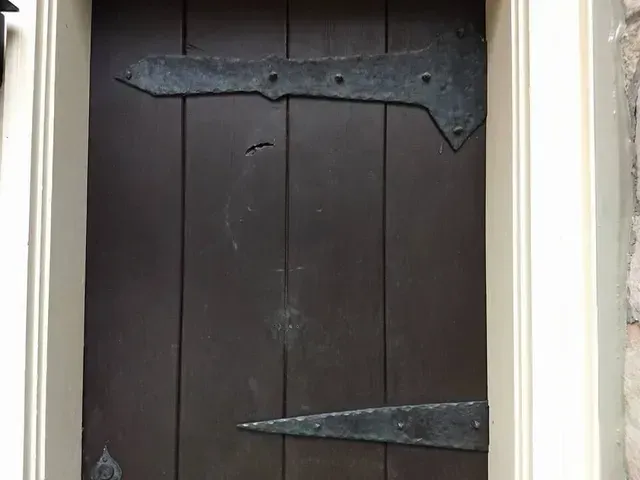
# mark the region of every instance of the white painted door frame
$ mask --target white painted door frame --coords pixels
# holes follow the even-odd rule
[[[489,99],[487,131],[487,278],[489,399],[491,406],[490,480],[615,480],[624,478],[622,451],[622,353],[624,337],[626,256],[632,201],[627,113],[618,75],[617,45],[620,11],[615,0],[488,0]],[[0,412],[0,462],[5,480],[80,480],[84,278],[90,29],[90,0],[15,0],[22,12],[7,16],[9,26],[6,79],[1,102],[0,215],[0,312],[3,346],[0,350],[3,390]]]

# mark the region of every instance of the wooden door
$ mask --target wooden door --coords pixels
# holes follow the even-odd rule
[[[353,441],[258,434],[237,429],[240,422],[382,406],[486,400],[485,263],[484,248],[485,140],[482,126],[455,152],[424,110],[408,106],[291,97],[272,102],[256,94],[157,99],[113,80],[117,72],[148,54],[213,55],[254,59],[273,54],[292,58],[394,52],[422,48],[447,31],[469,22],[483,30],[485,1],[397,0],[218,0],[94,0],[93,25],[88,223],[83,471],[87,479],[106,445],[127,480],[168,478],[182,480],[378,480],[486,480],[487,453]]]

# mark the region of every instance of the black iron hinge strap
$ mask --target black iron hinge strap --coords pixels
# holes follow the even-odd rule
[[[339,412],[319,414],[239,424],[238,428],[265,433],[390,443],[440,448],[480,451],[487,451],[489,443],[489,407],[486,401],[445,403],[385,407]]]
[[[287,95],[416,105],[426,109],[453,149],[458,150],[477,128],[484,122],[486,115],[486,44],[484,38],[470,26],[441,35],[428,46],[421,50],[385,54],[303,59],[293,59],[271,56],[258,60],[201,56],[169,55],[150,55],[130,66],[116,77],[119,81],[155,96],[181,96],[236,93],[258,93],[274,101]]]

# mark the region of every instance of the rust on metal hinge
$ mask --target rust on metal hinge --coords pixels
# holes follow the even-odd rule
[[[272,56],[257,60],[203,56],[175,55],[150,55],[131,65],[115,77],[121,82],[155,96],[182,96],[239,93],[258,93],[274,101],[286,96],[316,97],[342,100],[367,101],[413,105],[426,109],[452,148],[457,151],[486,119],[486,41],[472,26],[462,29],[458,28],[436,38],[431,44],[420,50],[372,55],[294,59]]]
[[[489,407],[486,401],[445,403],[385,407],[301,416],[239,424],[238,428],[257,432],[288,435],[390,443],[440,448],[480,451],[487,452],[489,443]]]

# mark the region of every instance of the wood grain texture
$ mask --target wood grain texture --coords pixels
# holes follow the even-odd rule
[[[255,95],[236,95],[223,97],[186,99],[185,129],[186,163],[184,309],[180,430],[180,479],[280,479],[282,475],[282,440],[276,436],[253,435],[237,429],[236,424],[250,420],[278,417],[282,415],[283,379],[283,352],[282,343],[285,240],[285,143],[286,102],[272,102]],[[187,43],[189,53],[258,58],[267,54],[285,54],[286,6],[284,2],[263,2],[248,0],[219,1],[188,0]]]
[[[388,403],[399,404],[486,399],[485,246],[484,242],[485,150],[484,131],[480,129],[457,154],[451,150],[429,117],[414,108],[389,106],[387,122],[387,266],[386,289]],[[389,0],[389,51],[424,47],[437,35],[459,23],[472,20],[481,27],[484,20],[483,2],[419,2],[411,0]],[[388,446],[388,476],[389,480],[426,479],[441,480],[456,479],[479,480],[487,478],[487,455],[481,453],[438,450],[424,450]]]
[[[295,334],[288,339],[287,414],[293,415],[381,405],[384,401],[383,272],[383,176],[384,105],[309,99],[290,99],[290,171],[289,302],[295,313],[292,322]],[[357,2],[291,0],[289,50],[291,57],[385,52],[384,2]],[[287,438],[285,451],[287,480],[384,478],[384,446],[345,441]]]
[[[150,51],[181,53],[182,0],[158,0],[154,5],[154,14],[150,16],[147,3],[139,0],[94,0],[92,51],[89,157],[84,399],[84,440],[83,471],[86,476],[106,444],[129,478],[174,478],[176,449],[176,398],[181,276],[181,103],[175,99],[155,99],[137,92],[114,80],[116,73]]]

